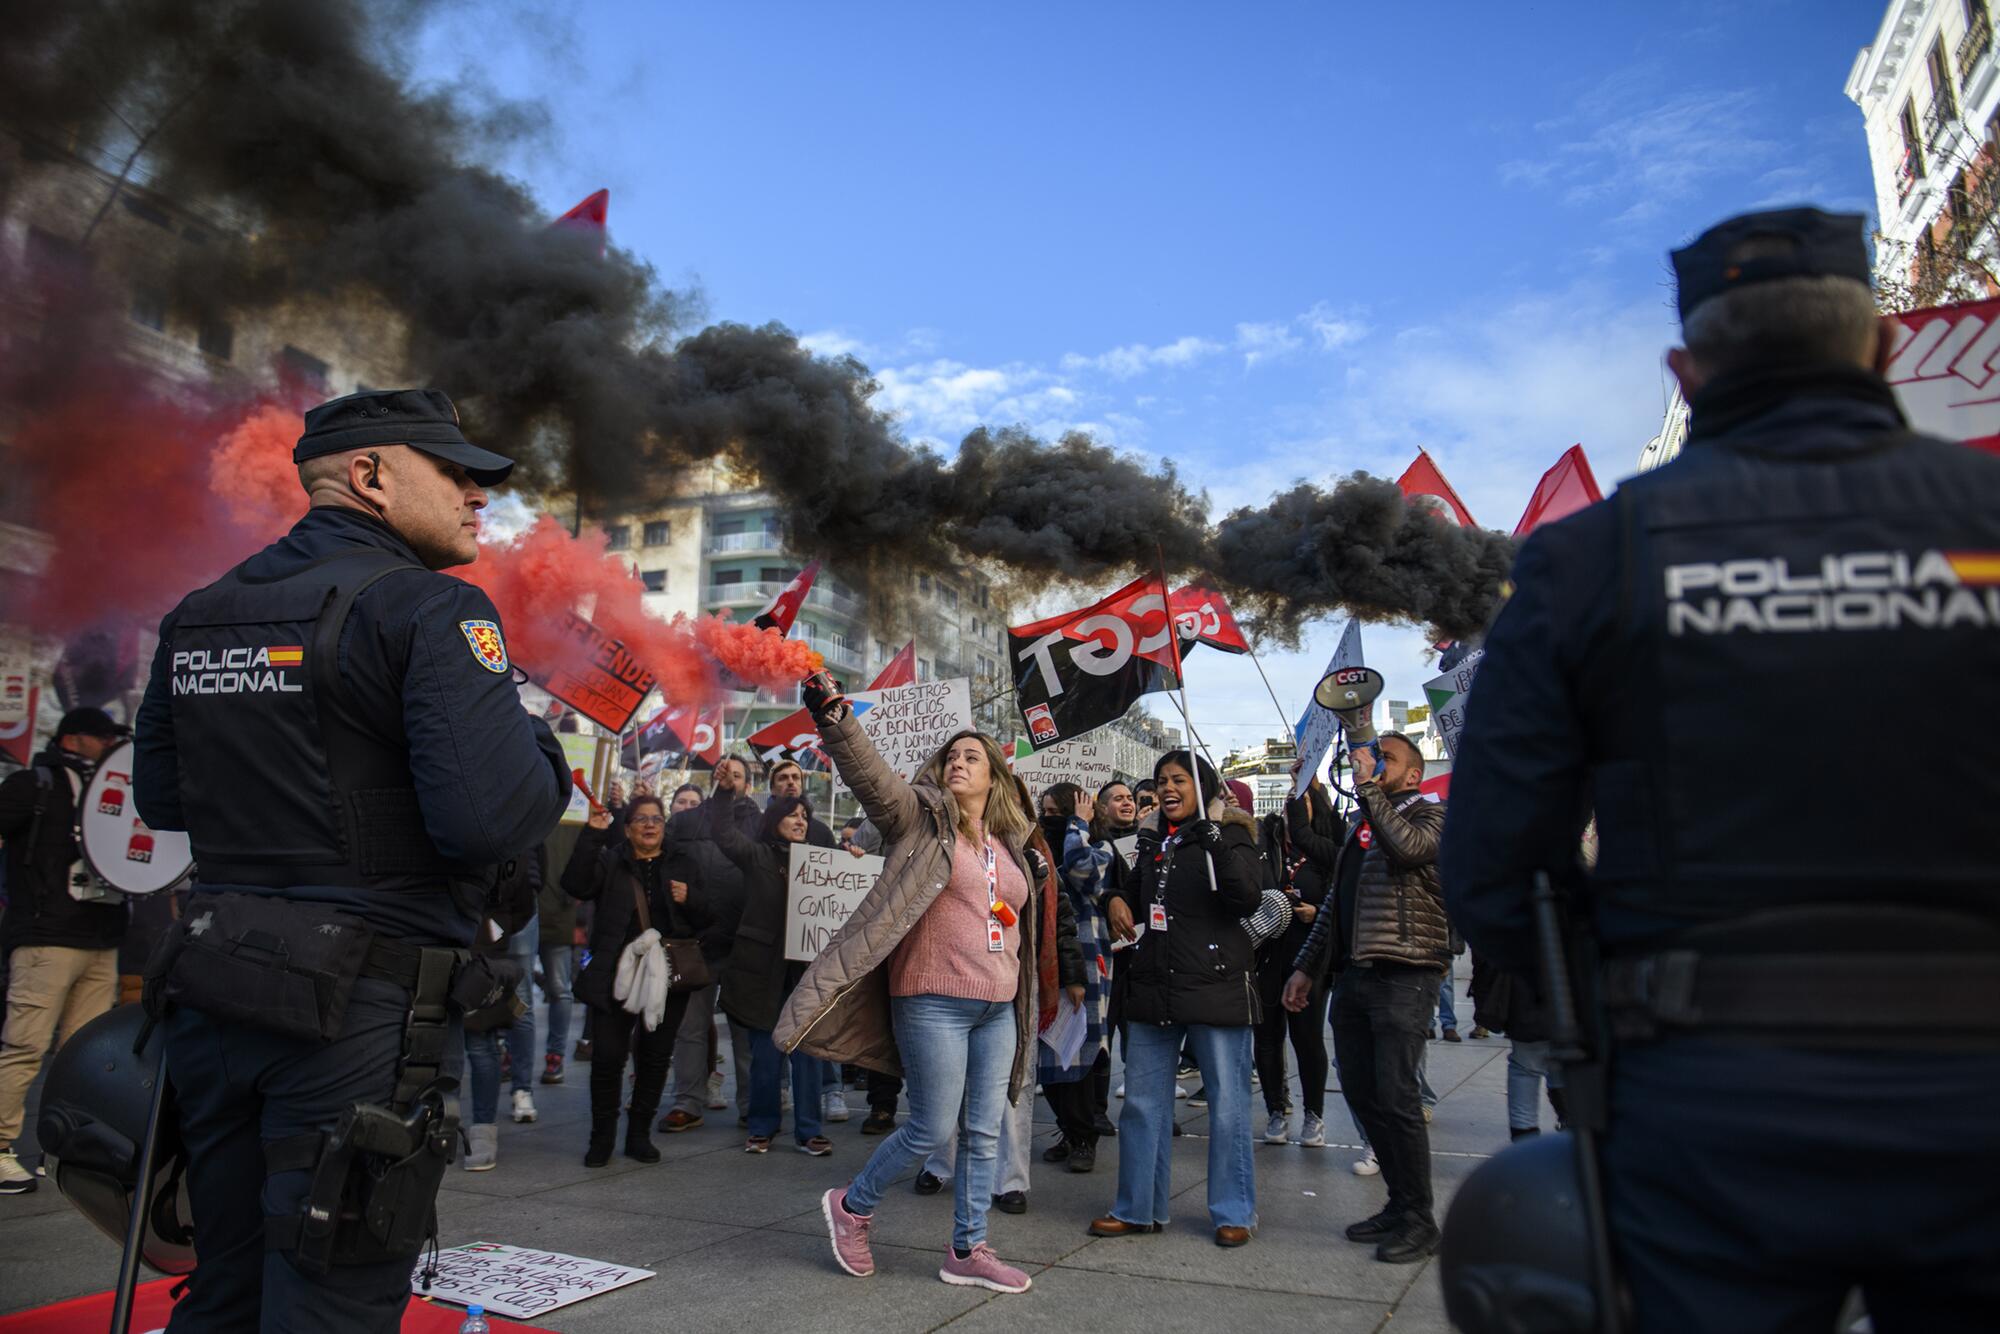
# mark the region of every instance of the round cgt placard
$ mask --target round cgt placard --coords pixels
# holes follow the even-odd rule
[[[128,895],[144,895],[176,887],[189,877],[194,867],[190,841],[186,833],[152,830],[138,817],[131,794],[134,747],[128,739],[105,755],[84,792],[78,820],[83,856],[91,871],[110,887]]]

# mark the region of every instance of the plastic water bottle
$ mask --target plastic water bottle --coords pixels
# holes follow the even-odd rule
[[[459,1328],[459,1334],[491,1334],[491,1328],[485,1317],[483,1306],[473,1305],[468,1308],[467,1315]]]

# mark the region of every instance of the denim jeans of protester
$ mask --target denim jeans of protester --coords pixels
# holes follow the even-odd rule
[[[1509,1050],[1507,1094],[1509,1130],[1539,1129],[1541,1086],[1545,1079],[1550,1089],[1563,1089],[1563,1075],[1551,1058],[1550,1041],[1525,1042],[1513,1039]]]
[[[542,989],[547,1008],[547,1028],[545,1053],[568,1058],[568,1042],[572,1018],[575,947],[570,945],[540,947],[543,979]]]
[[[1119,1121],[1119,1180],[1113,1216],[1137,1224],[1169,1222],[1175,1074],[1184,1042],[1191,1049],[1210,1097],[1207,1197],[1212,1226],[1255,1227],[1256,1209],[1250,1105],[1253,1031],[1249,1026],[1159,1025],[1131,1022],[1126,1028],[1125,1065],[1126,1098]]]
[[[768,1138],[776,1134],[781,1121],[781,1073],[789,1066],[793,1089],[818,1090],[826,1063],[797,1050],[787,1057],[774,1044],[769,1030],[747,1030],[750,1047],[750,1069],[751,1083],[747,1129],[750,1136]],[[817,1096],[794,1097],[793,1108],[794,1137],[801,1145],[822,1133],[820,1100]]]
[[[1017,1030],[1013,1003],[930,995],[891,998],[892,1016],[910,1104],[910,1116],[881,1143],[847,1189],[847,1207],[855,1213],[870,1215],[894,1178],[924,1159],[959,1125],[960,1131],[954,1185],[955,1207],[953,1245],[966,1250],[984,1241],[997,1170],[999,1132],[1016,1052]]]

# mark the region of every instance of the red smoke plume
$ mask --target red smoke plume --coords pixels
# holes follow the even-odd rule
[[[529,530],[511,541],[483,544],[478,562],[453,572],[486,590],[502,616],[511,656],[532,674],[567,655],[564,618],[572,609],[621,642],[658,675],[663,696],[677,705],[698,705],[714,699],[720,691],[714,668],[717,663],[747,682],[772,687],[791,685],[819,668],[823,659],[806,645],[749,625],[735,625],[719,617],[660,619],[643,608],[643,584],[623,562],[606,554],[606,538],[600,529],[575,538],[550,516],[544,514]]]
[[[290,453],[301,431],[302,410],[272,402],[259,405],[221,438],[210,459],[208,483],[234,519],[249,531],[267,533],[272,540],[285,531],[307,506]]]

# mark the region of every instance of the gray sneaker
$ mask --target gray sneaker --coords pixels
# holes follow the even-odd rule
[[[463,1163],[464,1169],[468,1171],[490,1171],[497,1165],[497,1124],[475,1124],[466,1130],[469,1147]]]
[[[1289,1118],[1281,1112],[1270,1115],[1264,1135],[1264,1141],[1269,1144],[1280,1145],[1289,1142]]]
[[[1326,1136],[1322,1117],[1308,1113],[1304,1118],[1299,1144],[1304,1147],[1321,1148],[1326,1147]]]

